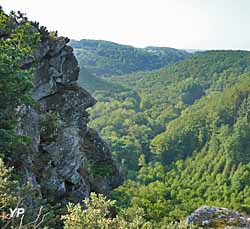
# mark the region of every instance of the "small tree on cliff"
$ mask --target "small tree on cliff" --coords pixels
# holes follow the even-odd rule
[[[6,15],[0,7],[0,153],[1,157],[9,157],[11,152],[14,152],[16,148],[25,142],[24,138],[16,135],[15,130],[17,122],[17,108],[23,104],[27,104],[31,102],[30,92],[32,87],[32,83],[31,79],[32,73],[32,69],[22,69],[22,65],[28,58],[32,58],[32,54],[39,41],[39,34],[34,29],[34,28],[24,15],[19,12],[18,14],[11,12],[10,15]]]

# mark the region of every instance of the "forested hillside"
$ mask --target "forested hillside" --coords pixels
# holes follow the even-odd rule
[[[250,171],[250,146],[249,142],[250,134],[250,75],[242,76],[242,82],[223,92],[219,92],[201,99],[194,105],[184,110],[180,116],[169,123],[165,132],[155,137],[151,143],[152,152],[156,154],[159,158],[156,163],[151,162],[147,165],[143,159],[140,160],[140,169],[135,181],[128,181],[114,192],[114,198],[118,200],[121,207],[144,207],[148,220],[156,221],[163,225],[167,222],[183,218],[189,214],[193,210],[203,205],[221,206],[244,211],[249,213],[250,207],[249,197],[250,191],[250,181],[249,177]]]
[[[250,204],[248,196],[250,183],[249,177],[250,147],[249,143],[250,135],[250,94],[250,52],[240,51],[209,51],[195,54],[191,57],[181,62],[156,71],[119,76],[115,76],[105,79],[93,81],[83,80],[85,85],[90,84],[90,88],[99,102],[90,112],[92,118],[91,125],[99,130],[102,136],[110,143],[113,154],[120,162],[127,173],[129,180],[113,192],[113,197],[117,199],[121,209],[130,207],[134,208],[141,207],[145,210],[147,219],[162,225],[173,220],[178,220],[183,218],[196,208],[204,204],[228,207],[249,212]]]
[[[90,84],[89,88],[94,94],[98,102],[94,109],[91,110],[92,118],[91,124],[112,144],[113,153],[118,155],[118,158],[125,163],[133,164],[128,167],[135,169],[137,164],[137,160],[130,160],[130,157],[137,158],[143,153],[147,160],[153,155],[149,146],[153,138],[158,134],[164,131],[169,122],[179,117],[180,113],[205,95],[211,95],[217,91],[222,91],[226,88],[233,86],[239,79],[239,75],[243,74],[250,71],[250,53],[239,51],[211,51],[196,54],[192,57],[184,61],[163,69],[155,71],[142,73],[138,73],[117,77],[92,81],[81,79],[85,85]]]
[[[165,66],[175,63],[184,59],[190,56],[191,54],[185,51],[171,48],[152,47],[140,48],[135,48],[131,46],[123,45],[107,41],[95,40],[88,40],[84,39],[79,41],[73,40],[70,44],[74,49],[80,65],[83,67],[93,75],[96,76],[101,76],[120,75],[140,71],[144,71],[158,69]]]

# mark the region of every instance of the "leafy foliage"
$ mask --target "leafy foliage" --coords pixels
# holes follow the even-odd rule
[[[134,209],[129,211],[121,216],[117,216],[114,218],[110,218],[110,211],[113,206],[114,208],[115,201],[108,200],[102,195],[96,195],[95,193],[91,193],[90,198],[83,201],[87,209],[82,209],[80,204],[75,205],[71,204],[68,205],[68,214],[62,217],[65,224],[64,228],[67,229],[82,229],[80,228],[93,229],[111,228],[118,229],[138,229],[136,228],[148,229],[152,228],[152,224],[145,222],[143,217],[143,213],[142,209]]]
[[[112,217],[112,213],[115,209],[115,201],[109,200],[101,194],[98,195],[91,192],[90,199],[84,199],[84,208],[79,204],[75,205],[70,203],[67,207],[68,209],[68,213],[62,217],[64,224],[64,229],[81,229],[83,228],[90,229],[149,229],[158,228],[158,227],[150,222],[146,222],[145,217],[144,219],[145,214],[143,208],[129,208],[122,212],[118,215]],[[194,228],[192,225],[188,225],[183,222],[179,223],[175,222],[171,222],[173,223],[162,225],[161,229],[190,229]]]
[[[12,12],[10,15],[7,15],[0,9],[0,68],[0,142],[0,153],[5,154],[5,156],[16,149],[21,144],[25,143],[25,139],[21,136],[17,136],[15,133],[16,122],[18,113],[17,108],[23,104],[30,104],[32,100],[30,96],[30,91],[32,87],[31,77],[32,75],[32,69],[26,70],[22,69],[22,65],[26,59],[31,58],[32,53],[37,45],[39,38],[39,34],[35,32],[30,22],[20,13],[17,15]]]
[[[14,203],[15,205],[17,201],[17,197],[15,195],[15,188],[17,185],[17,181],[16,181],[13,179],[11,179],[11,170],[6,168],[4,165],[3,161],[0,159],[0,204],[1,208],[9,206],[14,206]]]

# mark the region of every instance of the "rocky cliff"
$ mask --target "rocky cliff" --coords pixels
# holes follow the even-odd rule
[[[73,49],[67,45],[70,39],[62,37],[57,37],[56,33],[49,33],[43,28],[38,31],[41,33],[41,43],[39,48],[36,52],[33,59],[28,60],[24,63],[23,68],[29,67],[31,63],[36,62],[36,67],[34,81],[33,97],[37,102],[36,108],[28,107],[24,107],[20,108],[20,116],[18,132],[23,135],[27,135],[31,137],[32,141],[30,148],[21,154],[18,161],[19,165],[19,171],[22,175],[24,182],[30,180],[33,186],[38,188],[41,196],[53,201],[64,203],[70,201],[77,202],[88,196],[91,191],[106,193],[121,183],[121,174],[119,169],[111,155],[109,148],[105,142],[101,139],[96,131],[88,127],[88,114],[85,110],[94,105],[96,101],[87,91],[78,86],[77,82],[79,73],[79,69],[77,61],[73,53]]]

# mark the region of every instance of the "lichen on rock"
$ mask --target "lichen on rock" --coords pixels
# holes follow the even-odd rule
[[[237,211],[233,211],[226,208],[215,207],[209,206],[204,206],[196,210],[186,218],[186,223],[189,224],[193,224],[198,226],[196,227],[213,228],[250,228],[250,216],[245,215]]]

